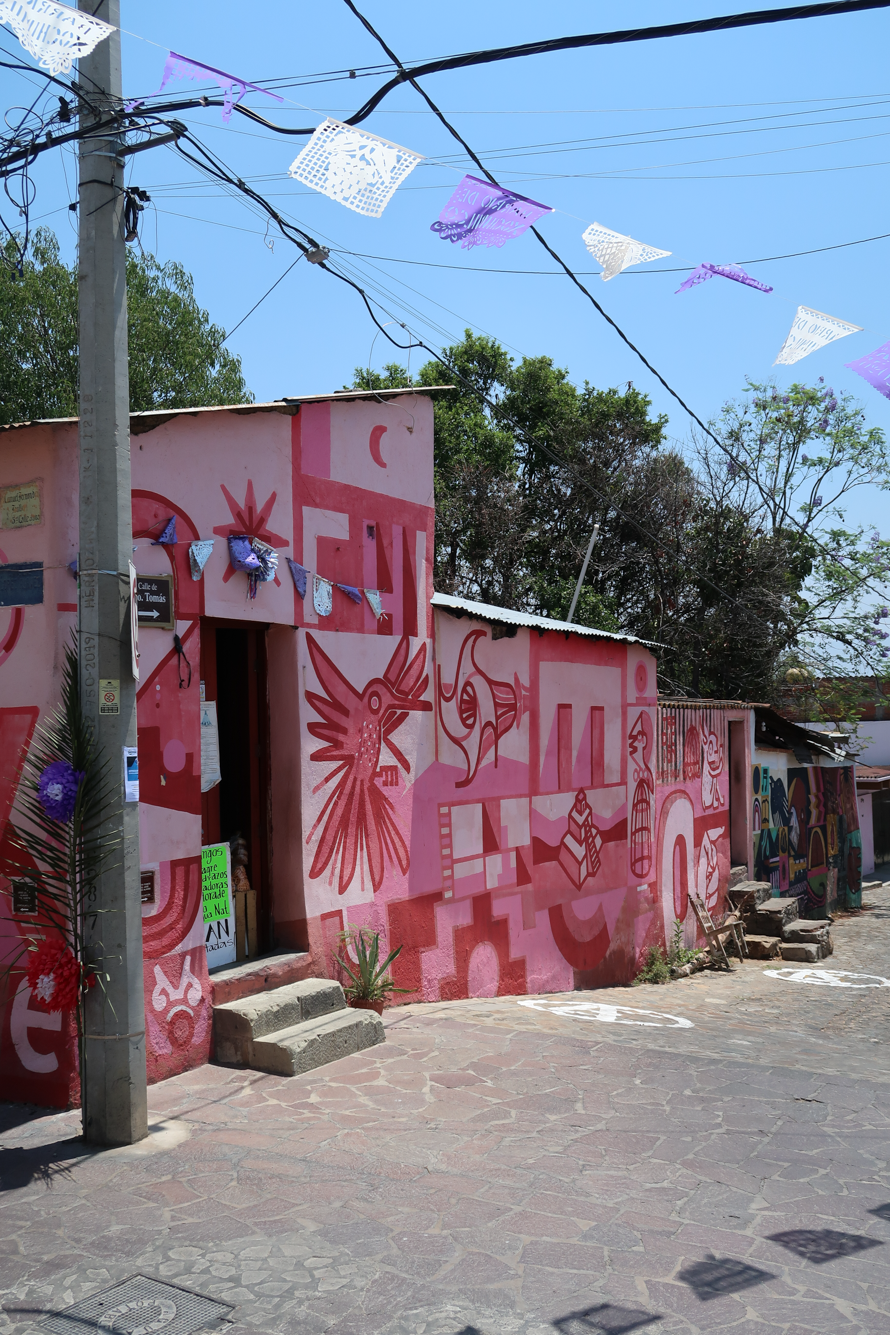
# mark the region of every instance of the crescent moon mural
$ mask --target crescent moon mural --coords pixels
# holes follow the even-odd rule
[[[376,425],[371,429],[369,445],[371,455],[375,463],[382,468],[387,468],[387,464],[382,457],[380,451],[380,444],[382,437],[388,430],[387,426],[383,425]]]

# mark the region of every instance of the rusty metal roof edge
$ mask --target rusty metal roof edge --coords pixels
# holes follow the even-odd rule
[[[294,416],[302,403],[374,398],[380,400],[407,395],[421,395],[453,389],[450,385],[436,385],[366,391],[362,390],[341,390],[312,395],[287,396],[277,400],[260,403],[214,405],[202,407],[162,408],[130,413],[131,432],[141,435],[146,430],[179,416],[195,416],[208,413],[229,412],[245,415],[256,412],[274,412]],[[78,423],[78,416],[34,419],[0,425],[0,432],[8,432],[35,426],[59,427]],[[159,419],[149,424],[149,419]]]
[[[659,646],[652,642],[621,634],[584,626],[578,624],[558,621],[528,613],[520,612],[436,592],[431,600],[433,606],[449,613],[472,616],[480,620],[526,628],[567,634],[571,633],[628,644],[638,644],[650,648]]]

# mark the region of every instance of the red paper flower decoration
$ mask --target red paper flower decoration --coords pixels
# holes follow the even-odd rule
[[[29,961],[27,979],[37,1006],[49,1013],[72,1009],[76,1006],[80,987],[91,988],[96,982],[95,974],[85,974],[83,967],[75,958],[70,946],[63,941],[44,940]]]

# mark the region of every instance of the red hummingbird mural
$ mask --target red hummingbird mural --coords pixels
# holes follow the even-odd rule
[[[382,676],[371,679],[360,693],[351,685],[311,635],[306,635],[310,656],[324,695],[306,690],[306,700],[324,721],[308,723],[309,733],[326,744],[311,754],[312,761],[333,762],[334,767],[314,791],[337,780],[307,838],[308,844],[321,825],[322,832],[310,871],[311,878],[320,878],[329,866],[339,867],[338,888],[342,895],[350,885],[362,856],[366,854],[374,893],[382,887],[385,864],[395,860],[404,874],[409,866],[409,851],[396,821],[393,804],[378,785],[381,749],[385,745],[407,775],[411,765],[391,737],[412,712],[430,712],[433,704],[423,698],[429,680],[425,670],[427,647],[423,643],[409,663],[409,637],[403,636]]]

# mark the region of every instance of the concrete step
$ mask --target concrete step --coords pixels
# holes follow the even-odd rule
[[[783,960],[790,962],[799,962],[814,963],[819,961],[822,957],[822,947],[818,944],[794,943],[782,943],[780,947],[780,953]]]
[[[750,959],[768,959],[778,957],[782,940],[776,936],[747,935],[745,937]]]
[[[373,1011],[350,1009],[338,1011],[268,1035],[252,1043],[250,1066],[254,1069],[282,1076],[300,1075],[321,1066],[381,1043],[386,1039],[382,1020]]]
[[[781,936],[783,928],[798,918],[800,904],[797,898],[771,898],[758,904],[757,909],[746,917],[745,922],[746,931],[756,934]]]
[[[213,1007],[215,1058],[223,1064],[253,1066],[252,1053],[256,1041],[279,1031],[290,1030],[302,1024],[345,1009],[345,996],[339,983],[330,980],[312,978]]]
[[[313,968],[312,956],[307,952],[297,951],[275,951],[258,958],[216,970],[210,976],[213,1005],[221,1005],[296,982],[310,976]]]

